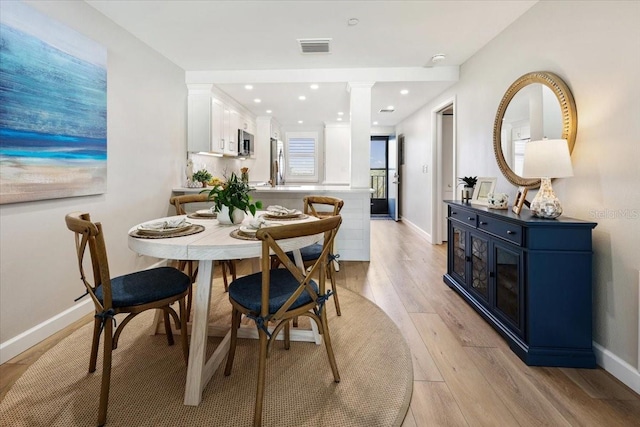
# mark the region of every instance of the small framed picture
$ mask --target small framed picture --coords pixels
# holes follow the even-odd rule
[[[493,177],[479,177],[475,186],[471,201],[472,204],[476,204],[487,205],[488,199],[488,194],[494,192],[497,180],[497,178]]]
[[[514,213],[519,214],[521,211],[522,207],[525,203],[526,197],[528,190],[526,187],[519,187],[515,197],[514,202],[512,209]]]

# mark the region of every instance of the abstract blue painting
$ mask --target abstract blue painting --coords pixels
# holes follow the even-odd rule
[[[0,1],[0,204],[98,194],[106,192],[107,164],[107,51],[105,47],[23,3],[15,1]]]

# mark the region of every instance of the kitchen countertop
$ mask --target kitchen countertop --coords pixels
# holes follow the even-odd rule
[[[258,192],[271,192],[294,193],[299,192],[303,193],[316,192],[322,192],[333,193],[337,192],[360,193],[371,193],[373,189],[367,188],[353,188],[348,185],[294,185],[296,184],[288,185],[274,186],[274,187],[267,185],[252,185],[253,191]],[[190,193],[198,193],[205,189],[203,188],[193,188],[178,187],[173,188],[173,192]],[[206,188],[211,189],[211,186]]]

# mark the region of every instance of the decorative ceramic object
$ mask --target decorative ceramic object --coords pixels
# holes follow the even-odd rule
[[[508,195],[504,193],[489,193],[487,196],[487,203],[489,208],[494,209],[508,209]]]
[[[217,215],[217,218],[220,224],[227,225],[241,224],[245,216],[245,212],[239,209],[234,209],[231,219],[229,216],[229,207],[225,205],[222,205]]]

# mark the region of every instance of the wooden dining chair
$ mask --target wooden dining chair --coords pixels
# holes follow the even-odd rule
[[[324,218],[339,215],[344,204],[342,199],[329,196],[305,196],[303,199],[303,212],[308,215],[311,215],[318,218]],[[335,277],[336,275],[335,264],[339,255],[335,253],[335,244],[330,249],[329,259],[326,265],[327,270],[326,274],[330,281],[337,315],[341,317],[341,312]],[[301,249],[300,252],[305,269],[314,264],[321,253],[323,247],[322,243],[318,243]],[[281,263],[276,257],[272,257],[272,268],[275,268]],[[289,251],[288,256],[292,261],[294,258],[293,253]]]
[[[259,355],[257,387],[254,414],[254,427],[261,426],[265,381],[266,359],[272,343],[284,327],[284,345],[287,350],[290,345],[290,321],[299,316],[308,316],[316,323],[320,332],[324,337],[325,346],[335,382],[339,382],[340,378],[330,339],[325,302],[333,293],[325,291],[326,264],[332,244],[342,221],[342,217],[338,215],[316,221],[273,227],[266,227],[257,231],[256,236],[262,243],[261,272],[242,277],[232,282],[229,288],[229,299],[232,306],[230,347],[224,372],[227,376],[231,374],[237,341],[237,333],[242,315],[254,320],[259,334]],[[323,250],[317,260],[311,267],[306,277],[283,250],[279,243],[283,239],[320,234],[324,234]],[[276,255],[285,268],[271,269],[270,251]],[[269,322],[276,322],[272,330],[268,328]],[[316,274],[320,277],[317,283],[312,277]]]
[[[65,216],[67,228],[75,233],[76,253],[80,276],[88,295],[92,298],[95,308],[93,335],[89,366],[89,373],[95,373],[100,336],[104,330],[102,381],[99,400],[98,419],[98,426],[104,425],[106,421],[112,363],[112,351],[117,348],[118,340],[124,327],[137,315],[147,310],[158,309],[163,311],[168,344],[173,346],[174,342],[169,317],[173,317],[176,326],[180,328],[183,357],[186,365],[188,361],[189,346],[187,333],[186,310],[186,297],[191,283],[188,276],[175,268],[163,267],[149,269],[112,278],[109,271],[107,253],[101,224],[92,222],[89,213],[74,212]],[[93,272],[93,278],[87,277],[84,270],[84,264],[87,248]],[[115,329],[115,334],[113,329],[116,324],[115,315],[122,313],[128,314]],[[170,305],[179,302],[180,317]]]
[[[208,193],[199,193],[197,194],[189,194],[174,196],[170,198],[170,203],[175,207],[177,215],[187,215],[186,206],[191,203],[205,203],[210,201]],[[225,292],[228,291],[228,285],[230,281],[227,275],[227,271],[231,276],[231,280],[235,280],[237,275],[236,264],[234,260],[221,260],[220,264],[222,268],[222,274]],[[178,268],[182,271],[186,271],[192,280],[192,284],[196,282],[197,272],[197,266],[198,262],[194,260],[178,260]],[[190,290],[188,301],[188,309],[191,310],[191,298],[192,294]]]

